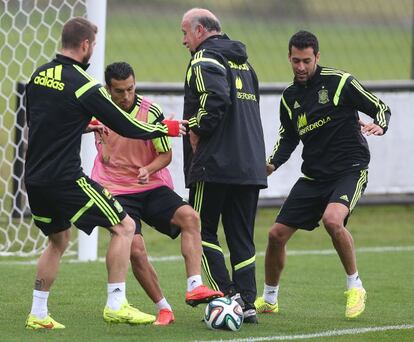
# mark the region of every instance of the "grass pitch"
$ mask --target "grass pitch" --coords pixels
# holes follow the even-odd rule
[[[166,297],[174,309],[176,323],[167,327],[116,325],[107,325],[102,319],[102,312],[106,298],[106,271],[104,262],[76,263],[62,262],[60,273],[49,298],[49,308],[54,318],[67,326],[64,331],[25,331],[24,322],[30,307],[35,268],[33,264],[17,264],[13,261],[3,258],[0,263],[1,281],[0,328],[2,341],[87,341],[128,341],[133,339],[155,341],[237,340],[241,339],[270,340],[286,340],[296,336],[321,338],[325,340],[346,341],[352,338],[361,341],[379,341],[384,340],[411,341],[414,335],[414,310],[412,304],[414,293],[412,282],[414,278],[414,236],[412,232],[414,221],[414,206],[380,206],[376,207],[358,207],[347,226],[353,234],[356,245],[359,271],[368,293],[366,312],[358,320],[350,321],[344,318],[345,299],[343,295],[345,280],[343,269],[324,229],[320,228],[311,233],[301,231],[294,235],[289,245],[287,264],[282,277],[279,299],[280,315],[259,315],[260,325],[243,325],[239,332],[211,331],[201,321],[204,305],[192,309],[184,303],[186,282],[182,258],[166,261],[158,258],[164,256],[179,255],[179,240],[171,241],[150,229],[145,229],[145,238]],[[257,262],[257,275],[258,293],[262,292],[264,275],[263,267],[264,261],[263,254],[266,243],[268,227],[272,224],[277,209],[261,209],[258,214],[256,224]],[[130,272],[127,285],[128,300],[145,312],[155,313],[154,306],[138,285]],[[359,334],[366,328],[375,329],[392,325],[396,330],[376,331]],[[101,231],[101,245],[100,254],[103,255],[108,235]]]

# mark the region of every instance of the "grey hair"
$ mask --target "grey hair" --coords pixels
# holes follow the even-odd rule
[[[208,32],[214,32],[212,31],[221,32],[221,26],[220,21],[216,18],[209,16],[194,16],[191,20],[191,27],[193,31],[197,27],[195,26],[200,25],[205,28]]]

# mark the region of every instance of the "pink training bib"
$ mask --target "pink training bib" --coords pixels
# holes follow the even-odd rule
[[[108,135],[95,133],[95,144],[97,149],[97,153],[92,171],[91,178],[99,183],[110,191],[113,195],[138,193],[164,186],[173,189],[173,182],[169,170],[164,168],[154,173],[149,176],[149,182],[145,184],[138,184],[138,172],[139,168],[147,165],[157,157],[158,153],[155,149],[151,140],[143,140],[126,138],[121,136],[108,128]],[[144,122],[148,122],[148,114],[151,102],[143,96],[138,112],[137,110],[136,119]]]

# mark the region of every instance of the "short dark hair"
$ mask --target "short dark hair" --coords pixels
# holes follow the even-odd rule
[[[131,65],[125,62],[115,62],[113,63],[108,65],[105,70],[105,80],[106,84],[110,87],[111,85],[111,81],[112,79],[119,80],[125,80],[132,75],[135,80],[135,76],[134,71]]]
[[[98,31],[97,26],[86,19],[81,17],[74,17],[66,22],[63,27],[62,32],[61,41],[62,39],[62,48],[67,49],[75,48],[79,47],[84,40],[88,40],[91,42],[95,42],[95,37]]]
[[[296,33],[290,38],[289,43],[289,53],[293,52],[292,51],[292,46],[296,47],[298,49],[302,50],[312,46],[314,53],[315,57],[319,51],[319,45],[317,37],[312,33],[307,31],[302,30]]]

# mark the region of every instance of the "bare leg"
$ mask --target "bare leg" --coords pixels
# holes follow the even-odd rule
[[[135,222],[127,215],[121,222],[110,229],[111,233],[111,239],[108,248],[106,258],[106,264],[108,272],[108,283],[121,283],[126,281],[127,271],[128,271],[131,248],[132,241],[135,230]]]
[[[173,217],[171,223],[180,227],[181,229],[181,251],[185,261],[187,277],[201,274],[201,260],[202,250],[200,230],[200,219],[198,214],[190,205],[185,205],[178,208]]]
[[[334,246],[339,256],[345,270],[348,275],[354,274],[357,270],[356,263],[356,259],[352,235],[350,233],[344,226],[344,221],[350,210],[344,205],[340,203],[329,203],[325,211],[322,219],[325,227],[330,236]]]
[[[296,229],[287,226],[279,223],[275,223],[271,228],[269,232],[268,241],[265,258],[265,284],[272,286],[277,286],[279,283],[280,277],[283,270],[285,264],[286,254],[286,245],[291,236],[295,233]]]
[[[153,267],[149,261],[147,254],[143,237],[139,234],[136,234],[133,239],[131,250],[131,262],[132,270],[136,279],[141,285],[144,290],[154,303],[158,302],[164,297],[162,293],[157,275]]]
[[[38,260],[37,269],[36,279],[34,289],[40,291],[49,291],[57,275],[61,258],[68,245],[70,238],[70,231],[68,228],[67,230],[57,233],[49,235],[48,240],[48,245]]]

